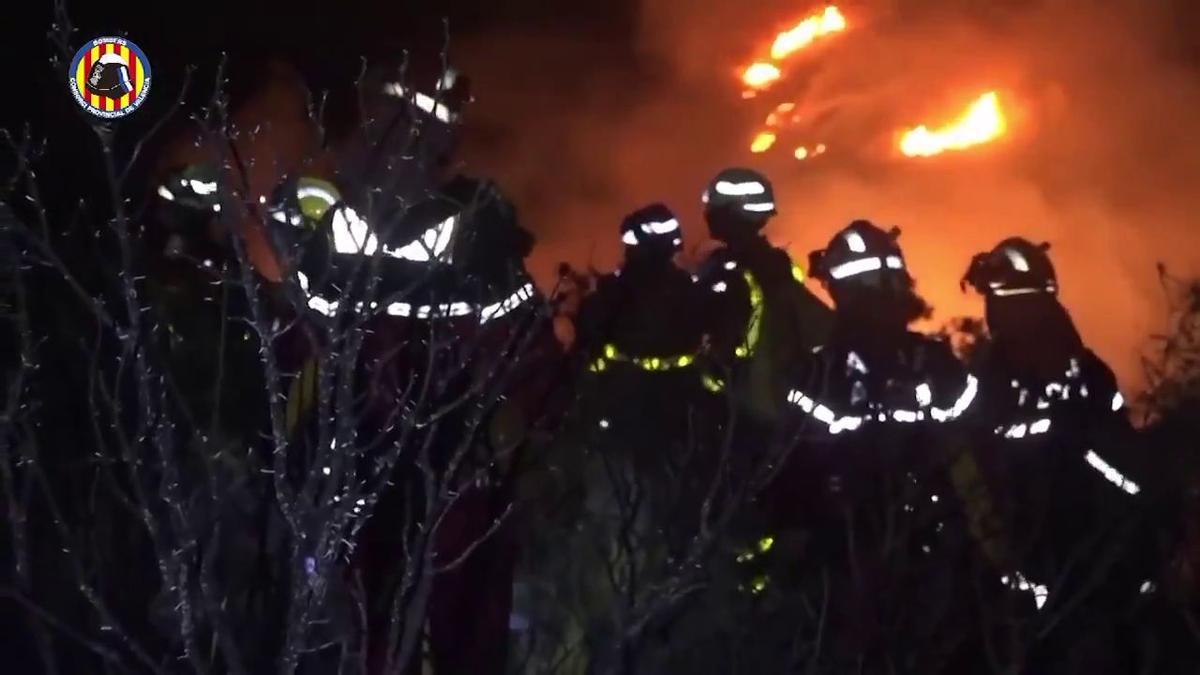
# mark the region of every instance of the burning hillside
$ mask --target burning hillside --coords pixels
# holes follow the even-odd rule
[[[805,49],[819,40],[849,39],[839,35],[848,30],[847,18],[837,6],[830,5],[821,10],[810,14],[791,27],[777,33],[771,41],[768,59],[756,60],[741,73],[742,98],[755,99],[769,95],[772,88],[782,81],[776,96],[785,96],[789,89],[785,76],[793,59],[801,56],[820,57],[805,53]],[[1006,132],[1007,122],[998,94],[989,90],[971,103],[963,113],[950,121],[931,128],[923,123],[898,134],[898,149],[905,157],[931,157],[946,152],[963,150],[996,140]],[[816,117],[811,111],[799,110],[796,101],[786,100],[774,106],[763,122],[763,130],[756,133],[750,145],[750,151],[758,155],[774,148],[781,134],[797,135],[812,134],[805,124]],[[825,143],[817,143],[810,149],[808,145],[796,146],[792,155],[799,160],[809,159],[826,153]],[[791,82],[792,86],[804,87],[805,82]]]

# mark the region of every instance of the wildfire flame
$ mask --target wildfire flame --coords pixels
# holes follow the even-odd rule
[[[782,71],[777,63],[811,44],[819,38],[845,30],[847,26],[846,20],[837,6],[829,5],[821,12],[810,15],[789,29],[779,33],[775,38],[770,49],[770,60],[763,59],[754,63],[743,72],[742,82],[750,90],[743,93],[743,97],[752,97],[755,90],[765,89],[782,76]]]
[[[761,89],[766,87],[780,77],[782,73],[778,67],[772,63],[760,62],[756,62],[747,68],[743,75],[743,82],[749,87],[756,89]]]
[[[954,121],[934,130],[922,125],[905,132],[900,139],[900,150],[906,157],[929,157],[953,150],[960,150],[992,141],[1004,134],[1007,128],[1007,123],[996,92],[990,91],[977,98],[961,116]]]
[[[797,51],[808,46],[818,38],[832,33],[844,31],[847,25],[845,18],[837,7],[830,5],[822,13],[813,15],[806,18],[792,28],[779,34],[772,45],[771,52],[771,57],[776,60],[782,60]]]

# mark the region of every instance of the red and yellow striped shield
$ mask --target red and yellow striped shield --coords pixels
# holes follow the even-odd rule
[[[73,60],[70,72],[70,87],[75,98],[83,109],[100,117],[111,118],[124,116],[134,111],[145,99],[150,87],[150,67],[143,51],[128,39],[112,37],[102,37],[93,40],[81,47]]]

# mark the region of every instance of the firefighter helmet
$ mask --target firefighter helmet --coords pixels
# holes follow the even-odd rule
[[[674,253],[682,247],[682,239],[679,221],[673,212],[663,203],[655,203],[639,209],[628,215],[621,223],[622,242],[628,247],[640,247],[649,246]]]
[[[737,210],[744,219],[764,221],[777,213],[773,188],[769,180],[761,174],[751,169],[734,167],[723,170],[714,177],[702,195],[702,201],[706,206],[706,210],[728,209]]]
[[[969,284],[981,294],[999,297],[1041,293],[1057,294],[1058,286],[1055,271],[1047,253],[1050,247],[1048,243],[1035,244],[1023,238],[1013,237],[1004,240],[990,251],[974,256],[969,267],[960,284],[964,289]]]
[[[327,181],[310,177],[290,177],[277,186],[267,204],[267,212],[274,221],[298,227],[313,227],[322,220],[330,208],[342,201],[341,195],[335,186]]]
[[[911,283],[902,252],[897,242],[900,231],[896,227],[887,232],[866,220],[856,220],[838,232],[824,249],[810,253],[809,258],[810,274],[827,284],[832,285],[864,283],[877,286],[882,279],[900,279]]]
[[[172,172],[168,176],[156,189],[157,194],[161,199],[187,209],[209,212],[220,212],[219,173],[215,166],[204,164],[194,164]]]
[[[93,65],[88,75],[87,86],[90,92],[113,98],[119,98],[132,92],[134,88],[129,73],[129,64],[125,58],[115,53],[104,53]]]
[[[368,104],[390,106],[398,103],[419,119],[451,126],[457,124],[466,107],[473,99],[470,90],[470,80],[455,69],[446,65],[440,57],[427,56],[423,58],[415,54],[400,60],[393,59],[385,60],[370,69],[364,79],[365,85],[364,98]]]

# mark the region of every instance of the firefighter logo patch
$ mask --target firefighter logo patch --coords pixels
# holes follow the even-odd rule
[[[78,50],[71,64],[69,82],[72,93],[78,104],[86,111],[102,118],[118,118],[130,114],[143,103],[150,89],[151,81],[150,65],[143,51],[131,41],[116,37],[101,37],[90,41]]]

